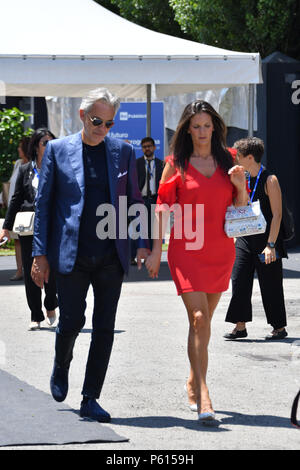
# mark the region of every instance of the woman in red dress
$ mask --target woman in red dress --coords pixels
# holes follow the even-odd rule
[[[228,238],[224,231],[225,213],[227,207],[233,203],[237,206],[247,204],[248,197],[243,166],[234,166],[232,154],[226,148],[226,127],[222,119],[209,103],[197,100],[186,107],[181,118],[172,142],[173,157],[167,160],[161,181],[156,209],[157,231],[151,255],[145,260],[150,277],[154,278],[158,276],[161,256],[163,232],[163,214],[169,214],[169,209],[174,212],[174,223],[171,233],[168,254],[169,267],[179,295],[181,296],[187,311],[190,325],[188,343],[188,352],[191,368],[187,388],[190,405],[198,411],[199,421],[215,420],[215,415],[206,382],[208,362],[208,348],[212,315],[219,302],[222,292],[228,289],[232,269],[235,257],[234,240]]]

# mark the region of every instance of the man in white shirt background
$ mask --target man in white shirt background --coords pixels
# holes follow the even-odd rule
[[[164,161],[154,156],[156,148],[154,139],[151,137],[146,137],[141,140],[141,145],[144,155],[136,160],[138,177],[138,185],[144,200],[148,213],[148,236],[151,250],[152,248],[152,230],[153,217],[152,217],[156,203],[159,184],[162,174],[164,165]],[[134,252],[132,254],[132,263],[133,265]]]

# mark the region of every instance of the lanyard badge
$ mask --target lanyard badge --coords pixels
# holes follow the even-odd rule
[[[259,172],[256,178],[255,185],[251,195],[250,201],[252,204],[253,200],[256,190],[259,179],[263,169],[263,165],[261,165]],[[250,190],[250,174],[248,177],[248,184]]]

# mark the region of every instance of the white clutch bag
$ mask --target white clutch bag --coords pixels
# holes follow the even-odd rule
[[[35,213],[33,212],[18,212],[16,215],[13,228],[13,232],[17,233],[20,236],[26,236],[33,235],[34,227],[34,219]]]
[[[234,207],[236,206],[228,206],[225,217],[225,225],[224,229],[227,236],[231,238],[236,237],[248,236],[257,234],[261,234],[265,232],[266,228],[266,221],[261,211],[259,199],[246,206]]]

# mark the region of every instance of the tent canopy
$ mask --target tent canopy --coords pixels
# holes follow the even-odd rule
[[[146,84],[156,84],[156,93],[158,98],[179,93],[193,92],[202,89],[261,83],[260,57],[258,53],[243,53],[225,50],[155,32],[139,26],[120,17],[91,0],[54,0],[50,2],[39,0],[1,0],[2,19],[0,33],[0,80],[7,96],[59,96],[80,97],[88,90],[101,86],[108,86],[123,99],[146,99]]]

